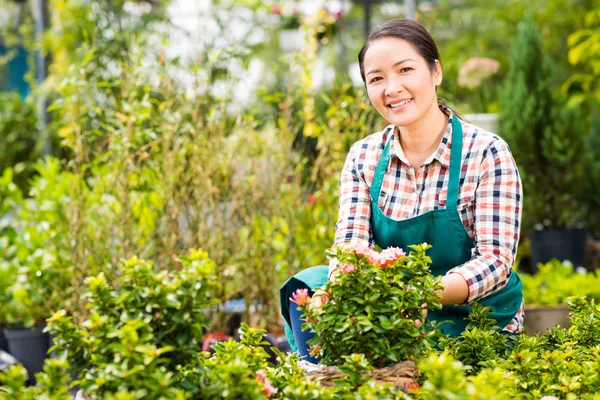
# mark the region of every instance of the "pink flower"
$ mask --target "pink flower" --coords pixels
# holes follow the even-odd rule
[[[270,12],[275,15],[282,15],[282,9],[280,5],[276,4],[272,6]]]
[[[308,350],[311,357],[320,357],[322,352],[322,349],[320,345],[311,345]]]
[[[304,288],[305,289],[297,289],[289,300],[295,303],[299,306],[303,306],[307,304],[311,299],[308,295],[308,289]]]
[[[379,267],[384,268],[390,265],[404,257],[406,255],[404,251],[400,248],[396,247],[389,247],[381,252],[378,256],[376,261],[374,264],[378,265]]]
[[[278,390],[276,389],[268,379],[265,379],[264,386],[263,384],[262,392],[265,396],[270,397],[275,394],[276,394]]]
[[[356,271],[356,266],[352,264],[342,264],[339,268],[342,273],[347,274],[351,273],[355,271]]]
[[[266,374],[264,370],[262,369],[255,371],[255,375],[258,382],[261,383],[265,380],[266,376]]]
[[[329,301],[329,297],[328,293],[322,290],[317,290],[313,296],[311,300],[310,298],[309,308],[317,315],[323,312],[322,307]]]
[[[277,393],[277,389],[273,386],[270,380],[266,378],[266,374],[264,370],[260,369],[262,370],[257,370],[255,373],[256,379],[259,384],[262,384],[262,392],[265,396],[269,397]]]
[[[458,85],[462,87],[467,87],[472,89],[481,86],[484,80],[485,80],[496,74],[500,67],[500,64],[497,60],[489,58],[473,57],[466,61],[461,67],[459,71],[458,81]]]
[[[343,249],[345,252],[352,253],[358,256],[368,256],[372,251],[372,249],[367,245],[360,243],[348,243],[343,246]]]
[[[412,381],[408,381],[404,383],[404,390],[409,393],[417,393],[419,388],[419,384],[416,382]]]

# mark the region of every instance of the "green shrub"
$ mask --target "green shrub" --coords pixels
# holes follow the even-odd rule
[[[567,299],[571,296],[577,295],[586,296],[591,299],[600,300],[600,271],[580,273],[576,271],[570,263],[562,263],[556,259],[548,263],[539,265],[539,272],[533,275],[525,274],[521,275],[523,286],[523,292],[525,303],[529,305],[552,305],[566,304]]]
[[[519,33],[514,39],[510,49],[509,71],[500,94],[500,106],[501,112],[499,134],[506,139],[510,146],[522,177],[524,196],[523,228],[526,232],[539,223],[548,228],[569,228],[583,222],[582,209],[578,202],[578,190],[581,184],[582,170],[582,157],[584,130],[579,109],[568,108],[565,101],[557,91],[558,87],[555,78],[555,63],[545,50],[539,28],[530,13],[520,27]]]
[[[35,172],[35,161],[39,153],[36,149],[36,145],[40,132],[37,125],[37,117],[34,105],[29,101],[23,101],[18,93],[6,92],[0,92],[0,175],[8,168],[14,169],[14,181],[23,191],[27,188],[29,180]]]
[[[0,400],[71,400],[72,397],[68,390],[69,370],[69,366],[65,357],[55,359],[45,359],[43,372],[36,374],[36,385],[32,387],[27,387],[26,383],[28,376],[26,369],[20,364],[10,366],[4,370],[0,371]]]
[[[345,357],[354,353],[363,354],[372,366],[379,368],[420,356],[433,342],[435,324],[424,317],[423,308],[434,310],[441,308],[440,298],[436,291],[441,288],[439,277],[434,277],[429,271],[430,258],[426,254],[429,244],[411,246],[412,251],[407,255],[400,249],[391,247],[379,253],[366,247],[337,248],[330,253],[338,263],[334,278],[330,280],[310,298],[305,290],[299,289],[292,298],[305,315],[306,321],[302,328],[315,332],[315,337],[308,343],[312,345],[312,354],[322,357],[322,362],[327,365],[343,364]]]
[[[203,336],[203,328],[210,322],[204,310],[215,305],[210,295],[217,285],[214,279],[215,265],[204,252],[192,250],[188,256],[179,257],[180,269],[172,271],[160,270],[151,262],[133,258],[124,262],[118,283],[112,288],[102,274],[87,279],[88,291],[86,295],[91,316],[80,325],[76,325],[63,309],[48,320],[49,331],[55,335],[55,351],[66,353],[74,372],[79,378],[77,382],[86,392],[99,397],[124,391],[135,393],[137,397],[173,399],[181,398],[186,381],[177,384],[176,373],[178,369],[189,364],[198,365],[199,350],[197,340]]]

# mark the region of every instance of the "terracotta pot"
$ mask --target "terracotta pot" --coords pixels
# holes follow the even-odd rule
[[[525,309],[524,325],[526,333],[532,335],[538,333],[544,333],[558,324],[563,328],[567,328],[570,326],[570,322],[568,318],[570,311],[566,305],[559,305],[555,306],[526,306]]]

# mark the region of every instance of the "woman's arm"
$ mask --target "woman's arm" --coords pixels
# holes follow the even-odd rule
[[[469,286],[463,277],[457,273],[451,273],[442,277],[442,282],[443,290],[437,292],[442,295],[441,305],[451,305],[464,304],[467,300],[469,292]]]
[[[341,174],[340,183],[338,219],[336,225],[335,237],[333,247],[336,247],[348,243],[366,245],[373,248],[373,241],[370,223],[371,210],[370,193],[370,189],[366,182],[362,173],[358,170],[357,159],[361,155],[358,153],[369,151],[363,148],[363,141],[359,141],[352,146],[348,154]],[[329,268],[329,276],[336,266],[330,263]]]
[[[489,146],[482,157],[481,170],[475,195],[474,214],[475,245],[473,258],[464,264],[449,271],[445,278],[446,284],[444,304],[450,304],[464,295],[464,287],[457,277],[449,278],[453,275],[459,275],[468,286],[467,298],[459,304],[470,303],[493,293],[503,288],[511,275],[519,239],[522,210],[522,185],[516,165],[507,144],[501,139],[497,138]]]

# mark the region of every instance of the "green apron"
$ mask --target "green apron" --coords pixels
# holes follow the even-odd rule
[[[374,242],[382,249],[392,246],[400,247],[408,251],[408,245],[426,242],[433,246],[427,253],[432,258],[431,271],[436,276],[445,275],[449,270],[470,260],[474,246],[462,223],[457,209],[462,151],[462,126],[457,116],[452,116],[452,133],[450,171],[446,208],[434,210],[415,217],[399,221],[391,219],[384,214],[377,203],[386,169],[391,158],[390,149],[391,140],[388,141],[378,162],[370,190],[371,200],[371,225]],[[491,307],[491,318],[495,319],[498,327],[503,328],[507,326],[519,310],[523,298],[521,281],[517,273],[513,271],[504,288],[478,301],[480,304]],[[469,314],[471,306],[445,306],[440,310],[429,311],[428,319],[440,322],[447,321],[438,327],[441,332],[454,337],[459,335],[466,327],[468,323],[465,319]],[[328,266],[319,266],[304,270],[288,280],[280,289],[282,314],[288,325],[290,324],[289,313],[290,282],[294,279],[300,280],[312,289],[326,284],[328,277]],[[293,339],[290,326],[286,326],[287,337]],[[291,346],[295,350],[295,342]]]

